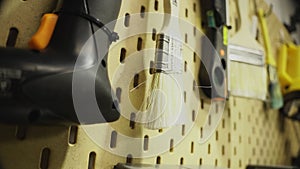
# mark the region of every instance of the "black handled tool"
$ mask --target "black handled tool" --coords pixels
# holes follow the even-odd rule
[[[103,63],[98,68],[95,81],[95,94],[98,106],[102,114],[101,118],[94,118],[94,112],[87,111],[85,115],[80,117],[80,123],[99,123],[115,121],[119,118],[119,114],[114,105],[106,66],[107,54],[102,61],[98,59],[99,45],[105,45],[109,46],[112,40],[116,40],[116,35],[114,32],[105,39],[92,39],[92,45],[89,49],[82,53],[81,49],[83,48],[87,40],[92,37],[97,30],[102,29],[109,32],[108,28],[103,25],[117,19],[122,0],[64,0],[60,11],[57,12],[58,18],[54,31],[49,44],[46,49],[39,52],[35,51],[12,48],[0,48],[0,121],[11,123],[61,123],[66,124],[79,122],[74,107],[72,95],[72,79],[74,71],[74,66],[79,54],[85,58],[76,66],[83,76],[92,76],[92,71],[99,62]],[[82,87],[80,93],[90,92],[91,89]]]

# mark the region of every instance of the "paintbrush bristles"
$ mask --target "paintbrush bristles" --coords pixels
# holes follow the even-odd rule
[[[182,114],[184,113],[183,92],[181,91],[182,81],[182,75],[178,74],[155,73],[153,79],[151,86],[151,90],[152,92],[149,97],[148,103],[146,107],[146,119],[145,127],[151,129],[158,129],[165,128],[173,126],[177,124],[183,124],[186,120]]]

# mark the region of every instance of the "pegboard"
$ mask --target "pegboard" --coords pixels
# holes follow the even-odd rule
[[[299,142],[295,127],[299,132],[300,126],[287,120],[283,120],[276,111],[268,110],[263,102],[256,100],[234,97],[230,97],[226,104],[222,119],[216,130],[207,142],[201,144],[197,143],[203,134],[203,117],[210,107],[210,101],[200,95],[199,108],[190,106],[187,111],[191,113],[189,118],[196,123],[190,131],[186,131],[186,126],[182,125],[174,127],[180,135],[184,135],[184,139],[179,144],[175,145],[176,140],[171,138],[164,140],[169,146],[166,152],[145,158],[138,158],[132,155],[131,149],[125,150],[129,153],[124,157],[113,154],[101,148],[90,139],[85,131],[85,126],[74,126],[70,127],[60,126],[14,126],[1,124],[0,131],[0,168],[7,169],[19,168],[64,169],[90,169],[111,168],[118,163],[172,164],[197,165],[204,165],[243,169],[247,164],[287,165],[291,163],[291,156],[296,155],[299,148]],[[0,18],[5,26],[0,33],[1,41],[1,46],[5,46],[6,39],[10,28],[15,27],[19,32],[16,47],[26,48],[28,39],[37,28],[42,13],[51,11],[55,5],[55,1],[46,1],[50,4],[33,1],[7,0],[2,2],[0,9]],[[154,146],[151,141],[152,137],[162,135],[170,129],[154,130],[144,129],[141,125],[123,117],[108,125],[114,127],[114,132],[99,130],[109,141],[111,149],[130,144],[119,138],[121,134],[136,138],[141,138],[142,151],[148,151]],[[113,46],[109,54],[108,64],[109,76],[112,77],[118,66],[126,65],[126,59],[144,50],[155,46],[155,33],[159,31],[161,22],[157,21],[153,28],[153,34],[144,34],[133,36]],[[163,13],[163,0],[124,0],[118,17],[128,17],[145,12]],[[140,72],[136,72],[130,83],[131,89],[138,86],[138,88],[129,93],[130,100],[136,108],[140,106],[147,90],[147,79],[151,74],[150,70]],[[196,28],[201,29],[199,0],[182,0],[180,4],[180,18],[193,24]],[[200,63],[199,58],[190,50],[185,45],[183,51],[184,59],[189,70],[196,78]],[[127,28],[134,24],[132,20],[126,21],[122,20],[116,24],[116,31],[126,34]],[[193,43],[194,30],[181,30],[186,44]],[[193,79],[185,79],[189,83],[185,92],[187,102],[193,94],[192,86],[195,84]],[[103,127],[104,124],[88,126],[96,129]],[[134,119],[134,114],[130,111],[129,117]],[[274,15],[271,22],[278,22]],[[279,35],[274,33],[271,38],[275,38]],[[151,58],[144,63],[151,64]],[[231,7],[235,3],[229,0]],[[26,12],[36,6],[32,12]],[[145,86],[140,84],[146,81]],[[265,7],[265,3],[259,2]],[[146,16],[141,15],[140,19]]]

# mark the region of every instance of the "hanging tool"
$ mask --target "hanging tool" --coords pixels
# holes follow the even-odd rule
[[[280,47],[279,51],[278,62],[278,73],[279,79],[281,86],[281,91],[283,92],[284,96],[284,105],[280,112],[287,117],[291,118],[292,119],[300,121],[300,46],[297,46],[293,44],[284,44]]]
[[[157,129],[170,127],[176,124],[183,124],[184,118],[180,117],[183,111],[184,104],[183,99],[183,80],[182,76],[183,70],[182,47],[182,42],[181,33],[179,27],[179,10],[180,0],[164,0],[164,22],[161,31],[157,34],[155,64],[155,70],[149,92],[148,93],[149,99],[147,99],[145,117],[143,117],[145,122],[145,127],[152,129]]]
[[[258,9],[257,13],[261,26],[261,30],[262,30],[264,45],[265,45],[266,59],[267,68],[269,79],[269,83],[268,88],[270,96],[270,100],[271,108],[276,109],[278,109],[282,107],[283,105],[283,100],[277,73],[276,66],[276,62],[273,54],[270,40],[269,36],[269,32],[268,30],[264,12],[263,9]]]
[[[101,51],[98,50],[100,45],[109,46],[113,40],[117,40],[116,35],[104,25],[110,22],[117,19],[121,4],[120,0],[115,1],[105,0],[64,0],[60,10],[55,14],[45,15],[42,20],[41,26],[31,42],[31,47],[35,51],[6,47],[8,48],[0,48],[0,121],[12,123],[49,123],[53,122],[66,124],[73,123],[101,123],[114,121],[119,118],[119,114],[114,105],[111,94],[111,89],[108,78],[106,66],[107,54],[102,61],[98,59],[99,55]],[[76,91],[84,95],[88,93],[95,94],[97,104],[102,114],[89,111],[89,103],[82,103],[86,108],[86,113],[79,120],[75,111],[73,93],[73,79],[75,72],[75,63],[80,54],[83,57],[77,65],[77,69],[76,73],[81,73],[83,77],[89,77],[94,76],[94,70],[96,70],[96,77],[94,82],[95,90],[92,90],[88,87],[83,86]],[[107,39],[96,39],[93,35],[99,28],[108,34]],[[91,43],[88,50],[82,50],[85,44],[89,39]],[[55,15],[59,16],[56,19],[51,17]],[[103,63],[98,67],[96,67],[99,62]],[[50,20],[47,16],[51,16]]]
[[[201,63],[199,75],[199,79],[201,86],[212,86],[210,87],[203,87],[202,90],[205,95],[210,98],[224,98],[228,97],[227,87],[226,87],[225,91],[223,86],[227,86],[227,73],[226,74],[227,64],[227,56],[228,34],[228,28],[230,28],[227,23],[227,0],[214,0],[210,1],[204,0],[200,0],[201,10],[201,15],[202,27],[204,30],[205,34],[213,45],[217,53],[212,52],[218,56],[214,57],[211,57],[211,59],[205,60],[201,60]],[[203,50],[201,55],[203,56],[207,54],[207,44],[204,42],[202,42],[202,46]],[[212,58],[217,58],[221,60],[223,67],[216,66],[216,61]],[[214,93],[214,96],[211,94]]]
[[[232,95],[251,98],[265,100],[267,93],[267,88],[265,64],[265,59],[263,47],[259,44],[251,34],[250,28],[249,17],[248,18],[249,12],[250,0],[236,0],[236,5],[237,3],[240,19],[240,27],[235,35],[230,39],[229,47],[229,56],[230,62],[228,67],[229,77],[229,86],[230,94]],[[253,76],[249,76],[249,74],[253,74]]]

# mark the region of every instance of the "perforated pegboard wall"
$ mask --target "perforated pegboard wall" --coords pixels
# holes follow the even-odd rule
[[[277,112],[266,110],[264,104],[260,101],[242,98],[230,97],[219,125],[210,139],[204,144],[199,144],[198,141],[202,134],[201,125],[194,125],[189,133],[183,125],[175,127],[178,132],[186,137],[176,146],[172,138],[164,140],[170,145],[169,150],[161,154],[147,158],[134,158],[129,148],[127,157],[123,157],[107,152],[95,144],[84,131],[82,126],[77,127],[43,126],[17,126],[1,125],[0,140],[0,168],[6,169],[19,168],[40,168],[45,169],[70,168],[87,169],[100,168],[111,168],[118,163],[174,164],[203,165],[219,166],[226,168],[244,168],[248,164],[264,164],[277,165],[290,164],[291,156],[296,154],[299,147],[299,143],[296,138],[296,132],[291,122],[281,118]],[[41,14],[54,7],[53,2],[42,4],[38,1],[21,1],[17,0],[11,1],[7,0],[1,3],[0,17],[5,27],[0,33],[1,41],[1,46],[4,46],[9,29],[14,26],[19,30],[19,34],[16,46],[25,48],[28,40],[38,25]],[[167,130],[157,130],[153,131],[145,129],[141,126],[121,117],[118,121],[111,124],[116,131],[109,133],[100,130],[109,141],[111,149],[129,144],[118,137],[120,133],[139,138],[145,143],[146,139],[147,145],[142,152],[153,147],[151,140],[153,136],[162,135]],[[132,53],[140,52],[144,49],[153,47],[155,43],[151,34],[135,36],[117,44],[110,52],[108,64],[110,76],[120,64],[127,64],[122,62],[123,58],[130,57]],[[163,12],[162,0],[128,0],[123,2],[119,17],[133,15],[142,11],[151,12]],[[200,8],[198,0],[182,0],[180,6],[180,17],[190,22],[199,28],[201,24],[200,17]],[[188,66],[196,76],[200,61],[194,58],[194,52],[184,48],[184,58]],[[198,115],[195,121],[200,124],[203,120],[201,113],[205,114],[210,105],[210,101],[206,99],[201,99]],[[146,89],[142,85],[130,95],[135,106],[142,104],[140,99]],[[187,43],[192,43],[193,31],[182,30]],[[143,72],[138,75],[138,83],[144,82],[151,73]],[[126,31],[126,27],[130,27],[130,21],[128,25],[117,22],[116,31]],[[192,95],[193,90],[186,90],[186,96]],[[30,13],[22,8],[34,9]],[[159,21],[154,29],[159,30]],[[191,106],[187,111],[194,113]],[[194,82],[189,78],[190,83]],[[32,22],[36,26],[31,26]]]

